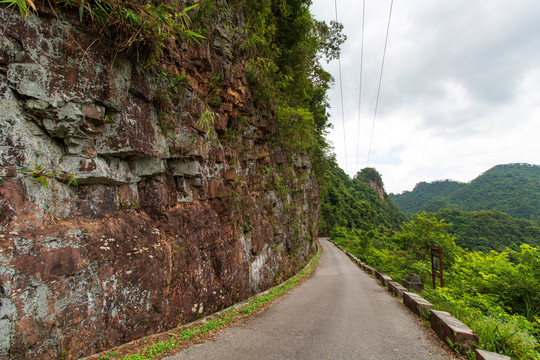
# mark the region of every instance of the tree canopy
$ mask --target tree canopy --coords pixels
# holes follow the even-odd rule
[[[488,252],[492,250],[501,252],[508,248],[516,250],[523,244],[530,244],[536,246],[540,246],[540,225],[536,222],[524,219],[518,219],[514,218],[508,214],[494,210],[472,211],[465,211],[453,208],[445,208],[438,211],[435,215],[438,219],[443,219],[447,222],[453,224],[449,228],[449,232],[456,237],[456,243],[462,247],[474,250]]]

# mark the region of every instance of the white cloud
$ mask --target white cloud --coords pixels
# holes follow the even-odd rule
[[[462,0],[443,3],[411,0],[406,5],[395,1],[378,112],[369,162],[382,173],[387,191],[396,192],[412,189],[417,182],[449,178],[468,182],[494,165],[513,162],[540,163],[540,85],[540,6],[540,2],[529,0],[512,3],[496,0],[488,2],[473,2]],[[342,60],[348,173],[352,175],[365,166],[370,148],[374,106],[390,1],[367,2],[360,136],[358,137],[358,105],[360,60],[361,0],[342,0],[338,2],[339,17],[349,39],[342,49]],[[345,168],[345,153],[339,87],[335,86],[330,95],[332,107],[330,111],[334,128],[330,134],[340,166]],[[335,17],[333,3],[326,0],[314,0],[312,10],[317,18],[331,20]],[[326,66],[338,82],[337,61]]]

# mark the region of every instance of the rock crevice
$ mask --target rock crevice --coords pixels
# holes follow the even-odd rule
[[[222,27],[208,40],[211,46],[190,45],[172,52],[162,72],[152,73],[131,57],[115,53],[105,39],[69,19],[78,15],[69,13],[63,19],[47,15],[21,18],[0,7],[0,21],[6,29],[0,36],[0,229],[0,358],[21,359],[58,357],[77,358],[190,321],[233,304],[271,286],[297,271],[315,250],[318,198],[318,189],[308,156],[288,154],[268,144],[276,127],[270,110],[256,107],[249,88],[242,56],[230,57],[233,40],[241,36],[241,29]],[[212,141],[197,121],[206,110],[214,114],[217,139]],[[212,98],[208,99],[208,81],[216,72],[222,75]],[[234,13],[224,11],[222,22],[239,22]]]

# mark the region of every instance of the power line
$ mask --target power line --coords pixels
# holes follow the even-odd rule
[[[338,57],[339,75],[340,88],[341,98],[341,108],[342,114],[343,130],[344,142],[345,164],[345,171],[347,174],[348,170],[347,158],[346,137],[345,121],[344,112],[343,89],[342,76],[341,63],[340,56]],[[335,12],[336,22],[338,22],[339,23],[338,19],[337,0],[334,0],[335,6]]]
[[[393,0],[391,0],[388,22],[386,37],[384,48],[382,61],[380,74],[377,94],[373,120],[371,136],[368,154],[367,161],[367,165],[369,165],[371,151],[373,140],[374,133],[375,123],[377,112],[381,86],[384,66],[387,46],[390,26],[392,12],[393,4]]]
[[[365,15],[365,0],[363,0],[362,18],[361,37],[361,43],[360,70],[359,87],[358,110],[358,118],[357,123],[358,121],[357,142],[357,151],[356,164],[359,164],[359,154],[360,132],[361,108],[362,92],[363,62],[364,40]]]

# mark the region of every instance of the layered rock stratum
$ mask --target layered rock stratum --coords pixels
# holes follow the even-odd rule
[[[118,344],[175,327],[228,306],[270,287],[294,273],[314,252],[317,220],[318,190],[308,155],[287,153],[271,142],[275,129],[272,108],[257,106],[246,76],[246,57],[236,50],[245,20],[224,4],[209,39],[200,45],[194,42],[170,49],[159,70],[151,69],[134,53],[119,52],[111,41],[79,20],[78,12],[56,13],[45,7],[25,18],[0,7],[0,144],[0,358],[27,359],[76,358],[104,350]],[[215,139],[198,121],[206,111],[214,114]]]

